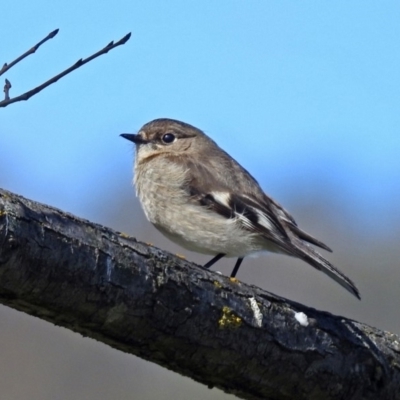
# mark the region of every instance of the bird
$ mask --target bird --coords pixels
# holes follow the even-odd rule
[[[146,123],[136,134],[124,133],[119,135],[135,144],[134,181],[137,196],[148,220],[167,238],[188,250],[214,256],[202,267],[209,268],[223,257],[233,257],[237,259],[230,277],[235,277],[245,257],[252,254],[266,251],[279,253],[299,258],[330,277],[356,297],[361,300],[359,291],[353,282],[316,250],[315,246],[331,252],[329,247],[300,228],[293,217],[281,205],[266,194],[254,177],[203,131],[185,122],[167,118],[159,118]]]

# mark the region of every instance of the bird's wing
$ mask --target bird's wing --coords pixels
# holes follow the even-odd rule
[[[265,199],[265,203],[270,204],[270,208],[271,206],[279,216],[280,221],[295,235],[302,240],[317,246],[326,250],[332,252],[331,248],[311,235],[299,228],[296,222],[292,216],[278,203],[264,194]]]
[[[266,202],[259,202],[257,198],[245,193],[238,193],[229,183],[226,179],[219,179],[218,175],[212,174],[206,166],[197,164],[188,168],[190,175],[183,188],[189,195],[190,201],[207,208],[228,219],[235,219],[241,224],[243,228],[253,233],[257,233],[281,247],[285,252],[290,252],[290,238],[284,226],[273,208]]]
[[[197,194],[210,194],[218,204],[213,206],[210,198],[203,200],[204,205],[219,211],[224,215],[232,218],[236,216],[229,214],[232,205],[237,211],[242,212],[242,222],[247,228],[268,236],[267,239],[272,240],[267,233],[270,228],[287,239],[287,231],[294,234],[301,239],[328,251],[332,251],[327,245],[300,229],[292,216],[276,201],[266,195],[252,175],[220,148],[217,154],[203,154],[201,164],[190,159],[183,160],[187,165],[187,170],[190,171],[188,182]],[[212,192],[218,192],[217,199],[212,196]]]
[[[229,191],[213,191],[205,192],[194,186],[189,186],[191,196],[191,200],[227,218],[236,218],[239,223],[248,231],[260,234],[266,239],[276,244],[285,252],[290,255],[300,258],[315,268],[323,272],[333,279],[360,300],[360,295],[358,290],[353,282],[307,243],[303,240],[330,250],[327,246],[298,228],[296,224],[285,230],[279,222],[273,210],[254,202],[246,196],[242,196],[230,193]]]
[[[285,253],[299,258],[326,274],[355,296],[360,299],[360,294],[354,283],[320,254],[311,247],[308,242],[330,251],[330,248],[299,228],[291,215],[281,206],[262,192],[258,193],[238,193],[232,185],[227,184],[227,180],[212,174],[205,166],[196,165],[196,171],[185,184],[185,189],[190,197],[190,201],[207,208],[228,219],[234,218],[248,231],[259,234],[280,247]],[[189,167],[188,171],[193,171],[193,167]]]
[[[258,183],[250,174],[230,157],[222,160],[231,165],[226,165],[232,173],[228,176],[219,174],[219,166],[208,165],[209,159],[200,164],[187,160],[188,179],[185,183],[185,190],[189,193],[191,200],[204,206],[227,218],[236,218],[246,230],[257,233],[282,246],[283,250],[287,250],[287,242],[290,242],[290,232],[303,240],[330,251],[330,248],[298,227],[293,217],[279,204],[263,192]]]

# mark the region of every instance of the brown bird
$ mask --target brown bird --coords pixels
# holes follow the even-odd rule
[[[203,266],[208,268],[223,257],[238,257],[231,276],[235,276],[245,256],[256,252],[267,251],[281,253],[299,258],[328,275],[360,300],[359,292],[354,283],[313,248],[310,244],[331,251],[329,247],[298,227],[294,219],[281,205],[265,194],[256,180],[240,165],[202,131],[186,123],[170,119],[157,119],[144,125],[137,134],[122,134],[121,136],[137,144],[134,169],[136,192],[148,220],[162,233],[171,240],[189,250],[215,256]]]

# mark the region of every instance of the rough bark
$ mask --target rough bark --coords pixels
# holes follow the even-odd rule
[[[244,399],[400,399],[400,337],[351,320],[307,307],[210,271],[119,233],[50,207],[23,198],[0,189],[0,302],[4,304],[93,338],[125,352],[131,353],[192,378],[211,387],[215,386]]]

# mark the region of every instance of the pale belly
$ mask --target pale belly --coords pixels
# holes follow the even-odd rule
[[[222,253],[229,257],[243,257],[253,253],[262,251],[281,252],[280,248],[263,238],[258,234],[252,233],[242,227],[238,221],[234,219],[227,219],[211,211],[204,208],[192,206],[193,207],[184,206],[171,211],[166,209],[162,218],[149,218],[150,222],[165,236],[175,243],[188,250],[204,254],[208,254],[212,255]]]

